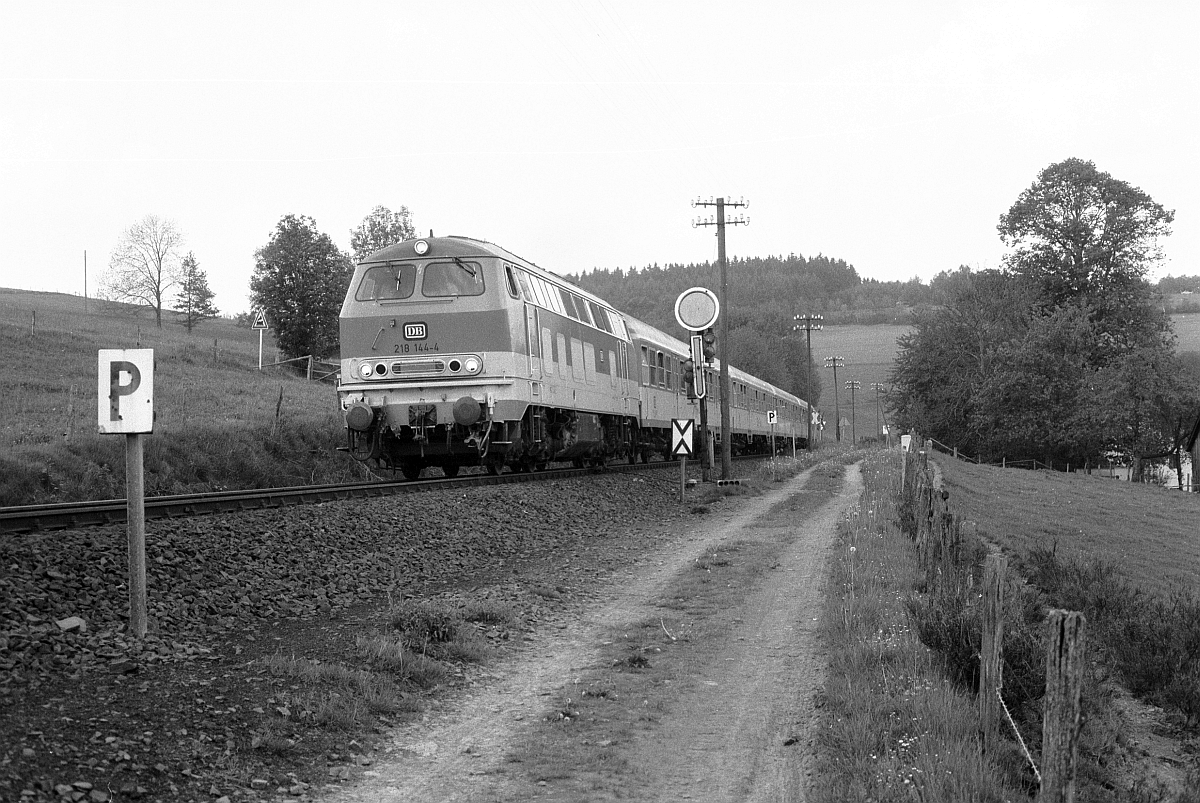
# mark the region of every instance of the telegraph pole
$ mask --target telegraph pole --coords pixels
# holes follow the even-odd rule
[[[809,403],[808,420],[808,449],[812,450],[813,446],[812,439],[812,414],[814,409],[812,404],[811,371],[812,358],[811,347],[811,331],[821,331],[823,316],[819,315],[806,314],[804,315],[795,315],[793,319],[799,323],[793,326],[793,331],[804,331],[806,336],[807,354],[805,365],[805,394],[809,397],[804,400]]]
[[[884,389],[885,386],[882,383],[874,382],[869,386],[876,391],[876,409],[877,417],[876,436],[882,434],[881,421],[881,413],[880,394]],[[885,437],[885,446],[887,441]]]
[[[825,367],[833,369],[833,375],[834,379],[833,383],[835,394],[835,437],[837,441],[841,441],[840,418],[840,405],[838,396],[837,367],[844,367],[845,363],[844,358],[840,356],[825,357]]]
[[[716,206],[716,219],[695,219],[693,227],[717,226],[718,260],[720,275],[720,289],[719,302],[727,311],[721,319],[720,352],[720,391],[722,479],[730,480],[732,472],[731,432],[731,414],[730,409],[731,387],[728,358],[729,329],[727,265],[725,243],[725,225],[748,225],[749,220],[742,215],[735,219],[725,220],[725,206],[748,208],[748,202],[743,200],[727,202],[724,197],[703,201],[698,198],[691,203],[693,207]]]
[[[861,383],[857,380],[847,380],[845,384],[847,388],[851,391],[852,401],[852,438],[851,442],[852,446],[856,444],[856,412],[855,393],[857,389],[861,389]]]

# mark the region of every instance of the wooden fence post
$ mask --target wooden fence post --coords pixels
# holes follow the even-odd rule
[[[69,443],[72,439],[74,424],[74,414],[75,400],[77,389],[77,385],[73,383],[70,386],[68,403],[67,407],[64,437],[64,441]]]
[[[1086,620],[1082,613],[1055,609],[1050,611],[1043,727],[1041,803],[1071,803],[1075,796],[1075,783],[1083,676]]]
[[[985,756],[993,753],[996,743],[995,720],[999,705],[998,693],[1002,685],[1003,590],[1008,558],[994,551],[986,557],[983,584],[982,631],[980,658],[979,712],[982,748]]]

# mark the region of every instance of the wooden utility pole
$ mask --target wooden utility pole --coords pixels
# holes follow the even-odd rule
[[[747,225],[749,220],[743,216],[727,220],[725,214],[725,206],[748,208],[748,201],[727,201],[722,197],[707,201],[694,200],[692,206],[716,206],[716,219],[698,220],[693,221],[693,227],[716,225],[718,244],[718,260],[720,275],[720,304],[727,312],[721,318],[721,334],[719,339],[720,357],[720,402],[722,443],[721,447],[722,479],[731,479],[732,471],[731,430],[731,384],[729,370],[729,328],[727,264],[725,242],[725,225]]]
[[[882,435],[881,418],[881,408],[880,393],[886,388],[882,383],[874,382],[869,386],[876,391],[876,416],[877,422],[876,431],[876,435]],[[890,439],[891,438],[885,438],[885,446]]]
[[[814,409],[812,401],[811,372],[812,359],[811,346],[811,331],[821,331],[823,316],[811,314],[795,315],[793,320],[800,322],[793,326],[793,331],[804,330],[806,338],[807,354],[805,364],[805,395],[809,397],[804,400],[809,404],[807,432],[809,450],[813,449],[812,438],[812,421]]]
[[[837,367],[844,367],[845,361],[843,357],[839,356],[825,357],[825,367],[833,369],[833,375],[834,379],[833,383],[835,394],[835,437],[837,441],[841,441],[841,431],[840,404],[838,394],[837,371]]]
[[[857,380],[847,380],[845,384],[847,388],[851,391],[852,401],[852,435],[851,444],[856,445],[856,409],[855,394],[857,389],[861,389],[861,383]]]

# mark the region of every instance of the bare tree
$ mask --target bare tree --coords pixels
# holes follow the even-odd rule
[[[169,290],[178,285],[182,277],[179,252],[183,244],[183,237],[174,222],[149,213],[125,231],[111,255],[108,272],[101,281],[101,292],[111,300],[146,305],[155,311],[157,324],[161,329],[163,307]]]

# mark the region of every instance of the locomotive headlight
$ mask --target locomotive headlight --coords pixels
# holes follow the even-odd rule
[[[429,243],[425,240],[418,240],[414,245],[414,251],[419,256],[425,255],[429,249]]]
[[[364,363],[359,366],[359,373],[362,378],[366,379],[370,377],[372,373],[372,366],[368,363]]]
[[[464,370],[470,374],[477,374],[481,369],[481,362],[479,358],[471,356],[465,359],[464,364]]]

